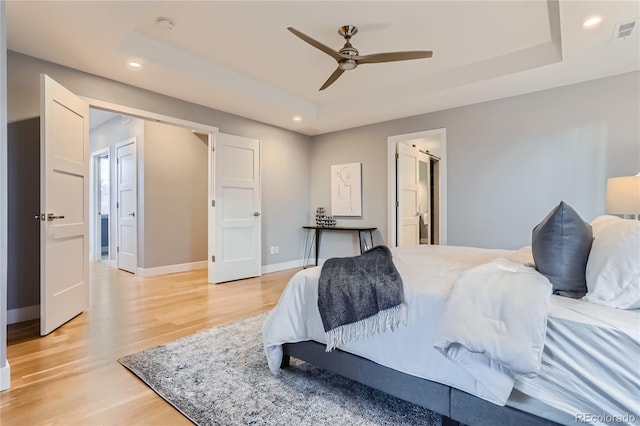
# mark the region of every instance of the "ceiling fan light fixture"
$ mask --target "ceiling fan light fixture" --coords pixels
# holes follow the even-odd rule
[[[339,68],[346,71],[347,70],[351,70],[356,68],[357,67],[357,63],[355,60],[351,59],[346,59],[338,63]]]

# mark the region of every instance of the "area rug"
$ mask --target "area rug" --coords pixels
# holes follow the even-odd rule
[[[262,345],[261,328],[266,316],[264,314],[187,337],[119,359],[120,363],[136,375],[159,395],[197,425],[378,425],[418,425],[441,426],[441,416],[425,409],[292,358],[290,367],[282,370],[279,376],[273,376],[268,368]]]

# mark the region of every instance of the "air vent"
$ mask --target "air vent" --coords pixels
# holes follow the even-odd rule
[[[616,25],[614,29],[613,39],[614,41],[619,40],[624,40],[629,38],[633,34],[637,32],[638,23],[640,19],[635,20],[622,23]]]

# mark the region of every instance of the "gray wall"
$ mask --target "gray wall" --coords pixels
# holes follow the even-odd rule
[[[302,245],[303,235],[301,227],[309,222],[310,188],[310,177],[308,172],[310,164],[311,138],[283,129],[141,89],[68,68],[10,51],[8,55],[8,114],[12,121],[39,116],[39,73],[45,73],[77,94],[125,106],[218,127],[221,132],[262,140],[262,220],[262,264],[267,265],[296,260],[302,258]],[[280,254],[268,255],[270,245],[280,245]]]
[[[189,129],[149,121],[145,121],[144,128],[145,143],[144,156],[144,216],[141,217],[145,227],[144,245],[145,249],[144,256],[139,262],[141,267],[146,268],[203,261],[207,261],[207,235],[208,163],[208,148],[206,136],[198,136]]]
[[[387,237],[386,185],[386,145],[388,136],[446,127],[447,135],[447,154],[448,244],[496,248],[517,248],[530,243],[531,230],[561,199],[572,206],[587,221],[603,213],[607,177],[633,175],[640,171],[640,96],[640,72],[634,72],[597,80],[484,103],[390,121],[314,137],[312,148],[311,183],[311,208],[330,206],[329,171],[331,165],[355,161],[363,163],[363,217],[355,220],[340,219],[338,224],[371,225],[380,227],[379,241]],[[326,234],[320,256],[353,254],[347,236]]]
[[[7,310],[40,305],[40,221],[33,218],[40,210],[40,121],[38,117],[9,124],[7,144],[8,164],[8,181],[11,183],[8,188],[8,210],[7,214],[8,224],[7,281]]]

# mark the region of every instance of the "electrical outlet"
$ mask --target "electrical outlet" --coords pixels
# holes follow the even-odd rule
[[[279,254],[279,246],[275,246],[275,253],[278,254]]]
[[[271,255],[275,254],[275,248],[276,247],[272,246],[270,248],[270,253]]]

